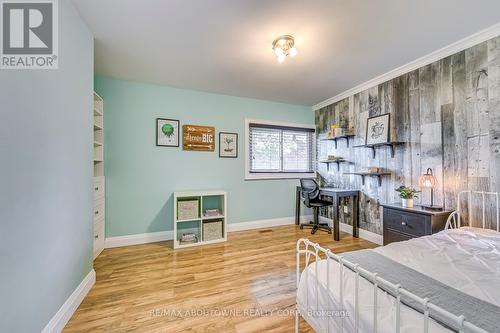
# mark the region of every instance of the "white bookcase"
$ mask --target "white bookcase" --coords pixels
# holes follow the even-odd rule
[[[174,192],[174,242],[174,249],[224,242],[227,240],[227,199],[226,192],[222,191],[189,191],[187,192]],[[179,218],[178,206],[180,201],[193,201],[198,200],[198,205],[197,214],[191,218],[185,219]],[[204,224],[217,223],[217,228],[221,223],[221,238],[206,240],[204,234]],[[180,239],[183,233],[193,233],[197,236],[197,241],[192,243],[182,244]],[[204,214],[206,209],[218,209],[220,214],[216,216],[205,216]]]
[[[94,259],[101,253],[104,248],[105,234],[105,188],[104,165],[104,144],[103,99],[96,93],[94,93],[93,100],[93,150],[94,188],[94,210],[93,214],[94,236]]]

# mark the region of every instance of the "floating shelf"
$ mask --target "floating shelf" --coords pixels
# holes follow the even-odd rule
[[[340,163],[348,163],[348,161],[344,159],[338,159],[334,160],[320,160],[319,163],[323,163],[327,164],[327,170],[330,171],[330,164],[334,163],[337,164],[337,171],[340,171]]]
[[[337,140],[342,139],[346,139],[347,143],[347,147],[349,147],[349,139],[355,136],[355,134],[345,134],[345,135],[329,137],[320,140],[323,141],[334,141],[335,143],[335,149],[337,149]]]
[[[346,174],[358,175],[362,177],[362,185],[365,185],[365,177],[368,176],[373,177],[377,177],[378,179],[378,185],[381,186],[382,184],[382,176],[387,176],[392,174],[389,172],[379,172],[375,173],[363,172],[351,172],[347,173],[343,173]]]
[[[393,158],[395,154],[395,149],[397,145],[401,145],[406,143],[404,142],[388,142],[386,143],[371,144],[365,145],[361,145],[353,146],[353,148],[371,148],[372,150],[372,158],[374,158],[376,157],[375,148],[378,147],[387,146],[391,148],[391,157]]]

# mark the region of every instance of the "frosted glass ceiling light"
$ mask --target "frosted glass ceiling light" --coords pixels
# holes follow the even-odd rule
[[[272,44],[272,47],[277,57],[278,62],[281,63],[285,61],[287,56],[295,57],[297,54],[297,50],[294,46],[294,40],[293,36],[289,35],[282,35],[275,39]]]

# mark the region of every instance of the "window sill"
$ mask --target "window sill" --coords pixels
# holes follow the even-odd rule
[[[313,172],[311,173],[247,173],[245,177],[245,180],[263,180],[284,179],[292,179],[311,178],[315,178],[317,173]]]

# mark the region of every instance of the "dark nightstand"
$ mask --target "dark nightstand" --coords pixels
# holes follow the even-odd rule
[[[384,207],[383,212],[383,239],[384,245],[394,242],[407,240],[435,233],[444,229],[448,217],[452,211],[442,210],[432,210],[416,205],[412,208],[406,208],[402,207],[401,203],[391,203],[389,204],[380,204]]]

